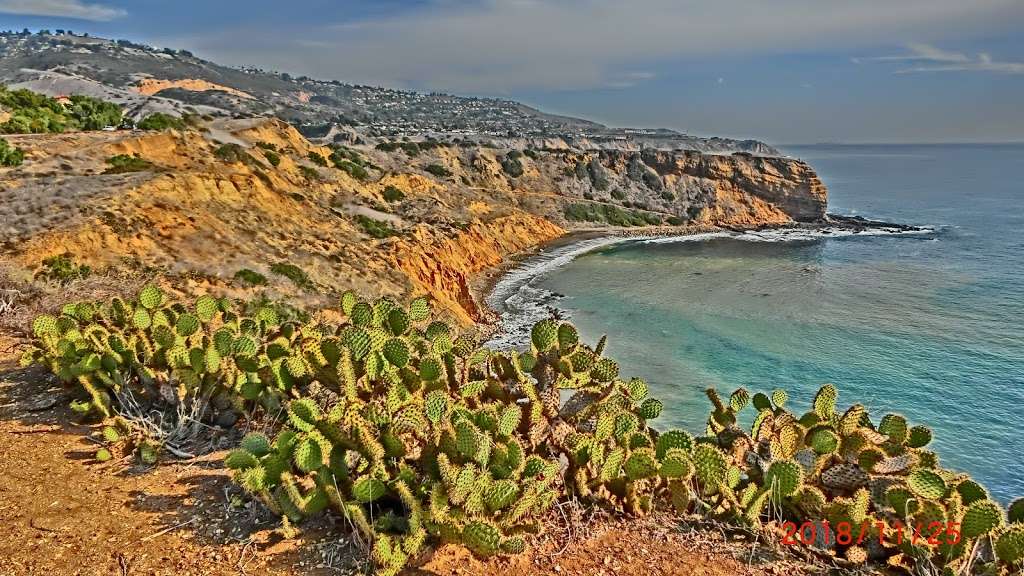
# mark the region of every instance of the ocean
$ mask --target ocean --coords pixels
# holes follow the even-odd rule
[[[792,406],[803,412],[821,383],[837,385],[840,406],[863,402],[876,421],[886,412],[898,412],[935,430],[933,445],[944,467],[969,472],[1003,502],[1024,494],[1024,179],[1024,145],[822,145],[787,148],[786,153],[810,162],[830,190],[830,212],[929,227],[926,233],[893,235],[822,235],[776,232],[630,240],[595,239],[550,250],[525,261],[497,284],[487,303],[504,315],[504,332],[491,344],[503,346],[527,341],[527,326],[556,308],[576,324],[587,342],[609,334],[607,354],[620,362],[623,376],[643,376],[666,407],[655,427],[681,427],[700,434],[710,406],[702,391],[711,385],[726,393],[740,386],[752,390],[788,389]]]

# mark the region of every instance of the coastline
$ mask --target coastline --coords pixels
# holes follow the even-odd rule
[[[718,232],[728,232],[727,228],[709,225],[697,226],[659,226],[624,228],[619,227],[587,228],[572,229],[562,236],[516,253],[505,259],[499,264],[483,271],[475,276],[470,283],[470,294],[485,316],[485,321],[477,323],[478,334],[486,339],[495,336],[501,329],[500,319],[501,311],[493,308],[489,301],[498,283],[511,272],[524,264],[530,258],[559,249],[575,246],[587,241],[605,239],[613,243],[639,238],[656,238],[685,237]]]
[[[754,241],[804,241],[824,238],[863,235],[890,235],[935,233],[935,228],[872,220],[863,217],[828,214],[824,220],[816,222],[800,222],[744,228],[710,225],[659,226],[622,228],[581,228],[569,230],[565,235],[514,254],[497,265],[482,272],[472,279],[470,286],[471,296],[483,312],[486,320],[477,323],[477,334],[486,341],[494,343],[499,339],[505,339],[500,344],[513,344],[517,341],[516,333],[503,318],[506,312],[495,305],[494,299],[497,288],[518,270],[523,272],[521,281],[525,285],[544,272],[558,267],[593,250],[628,241],[694,241],[695,236],[708,236],[700,240],[726,237]],[[528,262],[550,255],[563,261],[551,266],[538,265],[535,271],[529,269]],[[534,321],[528,317],[518,321],[519,339],[522,339],[522,328]],[[544,306],[545,310],[558,310],[552,306]]]

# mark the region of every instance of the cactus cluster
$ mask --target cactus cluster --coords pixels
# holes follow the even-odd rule
[[[405,308],[386,298],[367,303],[349,291],[340,298],[344,322],[303,346],[303,369],[294,372],[304,390],[316,383],[322,388],[317,401],[305,396],[287,403],[287,427],[274,438],[251,434],[225,460],[239,484],[292,523],[330,508],[348,519],[373,546],[373,558],[381,574],[395,574],[429,542],[458,541],[480,556],[521,553],[527,545],[524,536],[539,530],[539,518],[567,492],[637,513],[649,512],[659,491],[668,495],[671,481],[690,476],[692,439],[682,431],[657,435],[645,423],[660,414],[661,404],[648,396],[643,380],[619,380],[617,364],[601,355],[603,342],[593,348],[582,344],[573,326],[546,320],[534,327],[530,351],[495,353],[431,316],[427,299],[416,298]],[[559,393],[569,388],[576,392],[563,406]],[[559,459],[570,462],[566,471]]]
[[[257,400],[269,408],[278,405],[289,389],[293,379],[288,367],[296,367],[305,335],[310,329],[294,323],[279,323],[273,308],[262,308],[252,318],[239,315],[229,300],[202,296],[190,304],[170,303],[161,289],[149,284],[132,300],[113,299],[108,302],[81,302],[66,304],[59,315],[41,315],[32,322],[33,344],[22,357],[22,364],[42,364],[81,393],[71,406],[79,413],[112,417],[122,396],[130,393],[133,401],[145,406],[174,405],[187,399],[203,399],[210,419],[219,411],[243,412]]]
[[[844,523],[852,527],[852,542],[820,541],[816,544],[831,549],[852,563],[881,560],[891,565],[942,567],[956,571],[971,561],[972,550],[982,545],[993,551],[996,562],[1008,567],[1019,566],[1024,558],[1024,499],[1012,504],[1008,513],[990,497],[985,489],[965,475],[942,468],[936,454],[927,448],[933,437],[930,428],[910,425],[904,416],[888,413],[875,423],[863,405],[856,404],[841,412],[836,406],[838,391],[831,385],[824,385],[814,397],[809,411],[799,416],[786,409],[787,395],[783,390],[752,395],[740,388],[725,402],[714,389],[706,391],[713,407],[705,436],[696,441],[710,443],[718,453],[727,455],[727,465],[739,469],[734,482],[723,483],[718,498],[707,505],[712,513],[759,526],[765,520],[807,522],[834,527]],[[737,425],[737,416],[749,403],[756,413],[749,431]],[[892,533],[878,534],[879,526],[905,526],[906,538],[898,539]],[[928,541],[939,525],[941,537]],[[974,566],[983,562],[974,557]]]

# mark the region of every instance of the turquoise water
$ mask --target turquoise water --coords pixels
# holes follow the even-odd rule
[[[935,227],[930,234],[817,238],[764,235],[680,241],[636,241],[597,248],[583,255],[549,254],[536,259],[495,293],[492,305],[544,314],[538,303],[564,309],[590,341],[609,333],[608,353],[619,360],[625,374],[643,376],[667,405],[659,426],[680,426],[701,432],[708,409],[703,388],[765,390],[786,387],[802,409],[821,383],[832,382],[840,388],[840,403],[864,402],[877,419],[888,410],[935,428],[935,446],[945,467],[964,470],[983,480],[1001,501],[1024,493],[1024,185],[1017,175],[1024,173],[1024,146],[820,146],[786,150],[812,163],[830,189],[830,211]]]

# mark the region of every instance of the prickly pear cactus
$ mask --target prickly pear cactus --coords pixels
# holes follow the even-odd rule
[[[739,482],[724,481],[719,498],[704,501],[705,511],[753,525],[776,520],[767,511],[796,523],[828,521],[832,527],[850,524],[854,538],[831,543],[838,554],[851,564],[885,560],[925,572],[960,573],[969,563],[977,573],[995,573],[999,568],[969,553],[977,542],[991,547],[1000,565],[1013,568],[1021,562],[1023,536],[1014,520],[1024,518],[1024,499],[1013,503],[1007,512],[990,499],[985,489],[965,475],[940,468],[935,454],[925,449],[932,441],[933,431],[922,425],[911,426],[901,414],[886,414],[875,426],[864,405],[856,404],[841,412],[837,405],[838,389],[827,384],[813,397],[810,411],[800,416],[786,411],[787,394],[781,390],[753,395],[750,402],[756,412],[749,432],[737,427],[738,416],[747,404],[747,392],[734,393],[726,403],[714,389],[707,392],[712,409],[707,428],[708,436],[698,439],[694,450],[696,479],[716,476],[723,467],[740,469]],[[921,538],[895,543],[889,534],[880,534],[877,527],[882,523],[894,528],[896,521],[909,528],[942,525],[961,538],[955,542],[943,536],[936,545]],[[706,463],[710,454],[726,455],[726,461],[709,468]],[[769,499],[775,506],[769,509],[765,504]],[[870,531],[860,538],[864,526]]]

